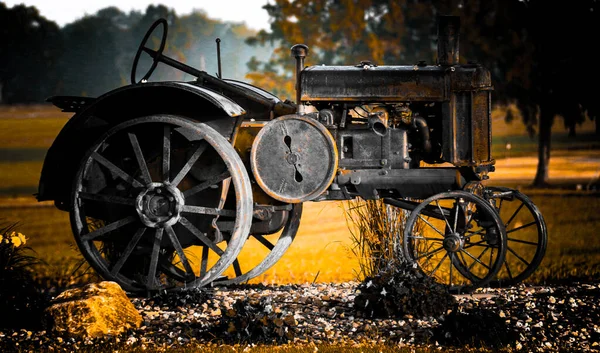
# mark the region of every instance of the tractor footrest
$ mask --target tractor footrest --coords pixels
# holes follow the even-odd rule
[[[96,98],[87,97],[69,96],[54,96],[47,99],[47,101],[59,108],[64,112],[78,112],[91,104]]]

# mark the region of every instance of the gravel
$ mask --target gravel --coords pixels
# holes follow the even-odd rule
[[[234,344],[245,343],[252,344],[267,343],[359,345],[386,344],[396,346],[418,346],[461,347],[465,345],[496,348],[509,347],[516,350],[540,352],[563,350],[600,353],[600,283],[577,283],[565,286],[518,287],[480,290],[471,295],[456,296],[456,304],[445,313],[436,317],[414,317],[408,314],[398,318],[376,319],[367,318],[353,307],[359,282],[333,284],[281,285],[277,286],[251,285],[206,289],[149,298],[133,298],[132,302],[140,311],[144,320],[142,327],[118,336],[108,336],[98,339],[71,338],[44,331],[11,330],[0,331],[0,352],[37,351],[43,348],[48,351],[67,352],[86,347],[119,349],[128,346],[158,350],[189,345]]]

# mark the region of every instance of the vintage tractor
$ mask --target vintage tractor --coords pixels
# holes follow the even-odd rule
[[[483,185],[495,166],[491,154],[491,83],[489,71],[475,63],[459,64],[458,38],[460,25],[458,17],[438,17],[438,62],[383,67],[364,60],[354,66],[303,66],[308,47],[299,43],[290,49],[296,61],[296,102],[285,101],[251,84],[207,74],[163,55],[167,34],[167,22],[161,18],[151,26],[138,48],[133,64],[130,84],[94,98],[63,96],[48,99],[64,111],[75,112],[47,153],[39,186],[38,201],[53,200],[57,208],[69,212],[75,240],[87,261],[104,279],[116,281],[129,292],[159,291],[244,282],[264,272],[277,262],[296,237],[304,201],[375,199],[410,212],[403,234],[398,234],[398,252],[422,272],[454,291],[467,291],[490,284],[516,284],[529,276],[539,264],[546,249],[547,235],[544,220],[535,205],[520,191]],[[159,62],[197,77],[191,82],[147,82]],[[239,262],[238,255],[248,240],[263,247],[259,260],[249,266]],[[153,59],[148,72],[138,81],[136,75],[139,59],[144,52]],[[163,29],[156,49],[146,47],[152,34]]]

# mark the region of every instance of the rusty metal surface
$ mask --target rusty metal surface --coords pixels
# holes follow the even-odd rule
[[[314,66],[304,69],[301,76],[301,101],[306,102],[331,101],[369,101],[392,102],[415,101],[441,101],[446,99],[445,69],[438,66],[430,66],[420,67],[416,66],[370,66],[366,68],[351,66]]]
[[[314,199],[326,190],[332,182],[338,167],[338,154],[335,141],[330,132],[320,123],[315,119],[298,115],[287,115],[274,120],[266,124],[260,131],[253,142],[250,160],[253,174],[258,184],[268,195],[277,200],[288,203],[298,203]]]

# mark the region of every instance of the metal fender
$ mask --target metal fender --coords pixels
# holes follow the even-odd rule
[[[85,151],[103,134],[115,125],[131,119],[154,114],[171,114],[184,117],[194,122],[201,122],[210,126],[231,141],[236,124],[246,114],[246,110],[228,97],[207,88],[184,82],[154,82],[126,86],[108,92],[82,107],[64,126],[48,151],[44,161],[37,196],[38,201],[53,200],[58,208],[64,209],[69,205],[65,205],[69,197],[72,180]],[[59,101],[61,97],[49,98]]]

